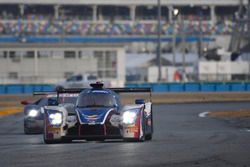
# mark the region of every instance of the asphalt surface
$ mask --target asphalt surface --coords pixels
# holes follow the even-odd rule
[[[91,166],[95,167],[99,166],[103,167],[112,166],[168,166],[175,167],[198,166],[204,166],[209,167],[213,166],[226,167],[246,167],[250,166],[250,133],[243,129],[232,126],[221,120],[212,118],[202,118],[198,117],[199,113],[207,111],[215,111],[231,109],[250,109],[250,103],[217,103],[215,104],[210,103],[206,104],[198,104],[156,105],[153,107],[154,113],[154,126],[155,132],[152,141],[140,143],[116,141],[98,142],[75,141],[74,143],[49,145],[43,144],[42,135],[23,135],[23,115],[19,114],[6,117],[0,118],[0,167],[16,166],[33,167],[48,166],[59,167],[72,167]]]

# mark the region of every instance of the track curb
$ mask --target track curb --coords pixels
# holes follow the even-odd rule
[[[0,109],[0,117],[6,116],[18,113],[22,112],[22,108],[20,107],[11,107],[13,108],[8,108]]]

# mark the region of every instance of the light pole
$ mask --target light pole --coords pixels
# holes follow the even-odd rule
[[[176,64],[176,38],[177,34],[176,29],[176,20],[179,14],[179,10],[177,9],[173,9],[172,14],[173,12],[174,18],[173,32],[172,43],[173,41],[172,46],[173,44],[172,48],[174,49],[172,49],[173,55],[173,65],[175,68]]]
[[[160,82],[162,79],[162,75],[161,66],[162,66],[161,62],[162,64],[161,59],[161,0],[158,0],[158,22],[157,37],[158,37],[157,40],[158,41],[157,44],[157,57],[158,73],[158,81]]]
[[[186,57],[185,57],[187,52],[186,45],[186,35],[184,29],[184,20],[179,17],[178,18],[181,28],[180,33],[181,33],[182,49],[182,59],[183,75],[182,79],[185,83],[186,77]]]
[[[57,9],[60,11],[61,19],[59,22],[60,22],[62,32],[61,33],[61,43],[64,43],[65,33],[65,26],[64,28],[65,24],[64,26],[65,22],[65,13],[66,13],[64,9],[59,10],[61,9]]]
[[[247,20],[248,32],[247,31],[248,35],[248,44],[250,44],[250,27],[249,29],[250,25],[250,0],[248,0],[247,16]],[[250,80],[250,76],[248,74],[248,82]],[[249,74],[250,72],[250,67],[249,69]],[[247,64],[250,66],[250,63]]]
[[[248,0],[248,13],[247,11],[248,18],[247,16],[248,20],[247,24],[248,26],[248,42],[250,45],[250,27],[249,29],[250,25],[250,0]]]
[[[202,26],[203,22],[202,21],[203,17],[202,19],[203,15],[202,10],[200,10],[199,13],[199,33],[198,46],[198,50],[199,58],[203,57],[203,41],[202,43],[203,37]]]

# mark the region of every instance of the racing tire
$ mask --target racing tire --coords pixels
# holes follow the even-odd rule
[[[130,138],[123,138],[123,141],[126,142],[138,142],[139,140],[138,139]]]
[[[49,140],[45,139],[45,136],[44,139],[44,143],[47,144],[55,144],[62,143],[62,140]]]
[[[144,142],[146,138],[145,139],[145,135],[142,136],[142,137],[138,139],[134,138],[123,138],[123,141],[126,142]]]
[[[28,129],[24,127],[24,133],[28,135],[31,134],[32,134]]]
[[[146,135],[145,139],[148,140],[152,140],[152,134],[147,134],[149,135]]]
[[[51,140],[48,140],[44,139],[44,143],[47,144],[55,144],[55,142]]]
[[[143,129],[143,133],[142,137],[139,138],[138,142],[144,142],[146,140],[145,131]]]
[[[26,135],[30,135],[41,134],[43,132],[31,130],[25,127],[24,128],[24,132]]]
[[[150,133],[146,135],[145,139],[148,140],[152,140],[153,132],[153,125],[151,125],[151,132]],[[151,117],[151,123],[153,119]]]
[[[144,112],[142,112],[141,121],[141,126],[139,126],[143,129],[142,130],[143,135],[138,139],[138,142],[144,142],[146,138],[145,133],[145,125],[144,116]]]
[[[99,142],[104,142],[106,140],[104,139],[99,139],[95,141]]]
[[[72,140],[70,139],[62,139],[62,141],[60,142],[65,143],[72,143]]]
[[[57,144],[62,142],[59,140],[48,140],[44,139],[44,143],[47,144]]]

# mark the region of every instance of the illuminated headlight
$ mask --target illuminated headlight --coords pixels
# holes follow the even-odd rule
[[[51,113],[49,116],[49,118],[51,125],[60,125],[62,122],[62,113]]]
[[[123,123],[126,124],[134,124],[134,123],[136,119],[136,114],[137,116],[136,112],[127,111],[123,113]]]
[[[36,117],[38,114],[39,113],[38,110],[33,109],[29,111],[28,114],[29,117]]]

